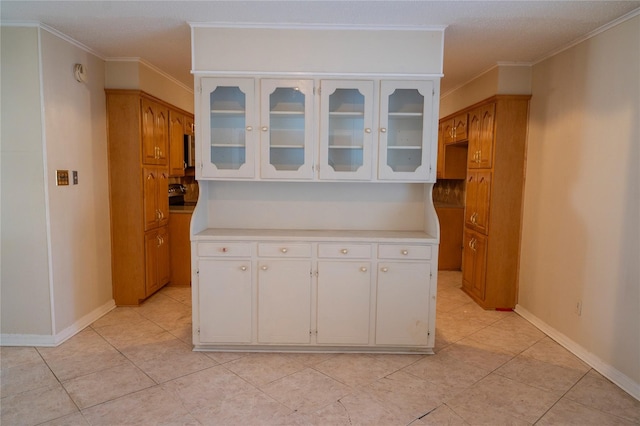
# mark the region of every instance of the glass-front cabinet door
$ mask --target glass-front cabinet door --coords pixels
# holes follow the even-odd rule
[[[382,81],[380,95],[379,157],[379,179],[386,180],[425,180],[429,178],[430,168],[430,154],[429,150],[432,133],[432,120],[434,88],[433,81]]]
[[[255,104],[254,79],[246,78],[231,79],[223,78],[202,78],[201,112],[203,112],[201,130],[202,134],[201,155],[203,177],[238,178],[253,178],[255,174],[255,150],[258,131],[255,127]]]
[[[288,80],[264,79],[261,82],[261,112],[260,139],[261,147],[260,174],[261,178],[290,179],[312,179],[314,174],[313,167],[313,91],[314,85],[312,80]]]
[[[370,180],[372,175],[373,101],[373,81],[322,80],[321,84],[320,105],[321,110],[320,125],[320,165],[319,178],[329,180]]]

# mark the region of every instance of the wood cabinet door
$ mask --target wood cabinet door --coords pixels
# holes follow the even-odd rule
[[[149,296],[159,287],[158,274],[158,248],[160,245],[160,240],[157,232],[153,231],[145,233],[145,290],[145,297]]]
[[[454,131],[455,123],[454,119],[448,119],[450,120],[443,121],[442,124],[442,135],[444,144],[449,144],[455,142],[454,135]]]
[[[494,133],[495,109],[495,104],[485,105],[480,111],[481,121],[480,130],[479,145],[478,168],[491,168],[493,161]]]
[[[163,286],[169,282],[171,277],[170,264],[170,249],[169,238],[170,238],[167,226],[163,226],[158,229],[157,233],[159,240],[159,244],[157,250],[157,283],[158,287]]]
[[[158,224],[160,212],[158,208],[157,200],[159,181],[156,168],[150,167],[146,167],[142,169],[143,179],[143,206],[144,228],[147,231],[155,228]]]
[[[252,339],[252,280],[251,263],[250,259],[236,260],[220,260],[200,258],[198,262],[199,277],[198,282],[198,317],[200,343],[250,343]]]
[[[258,265],[258,343],[298,344],[309,344],[311,330],[310,326],[311,312],[311,262],[306,260],[261,260]]]
[[[155,130],[157,118],[157,111],[154,103],[146,99],[142,99],[141,104],[142,112],[141,116],[142,122],[142,163],[152,165],[157,164],[158,153],[156,143]]]
[[[156,197],[156,205],[159,212],[158,217],[159,215],[157,226],[164,226],[168,225],[169,215],[168,186],[169,188],[169,176],[167,168],[158,168],[156,171],[157,180]]]
[[[465,217],[465,226],[469,227],[485,234],[488,232],[489,220],[489,215],[491,192],[491,170],[483,171],[470,171],[467,178]]]
[[[375,343],[378,345],[423,346],[428,342],[429,316],[430,264],[425,262],[386,262],[380,261],[378,265],[376,325]]]
[[[457,116],[453,118],[454,135],[453,142],[460,142],[468,139],[468,114],[464,113]]]
[[[464,247],[463,280],[463,286],[467,292],[481,300],[484,300],[486,287],[486,258],[487,240],[485,236],[466,229],[464,236]]]
[[[371,265],[369,261],[320,261],[318,265],[317,316],[317,344],[367,344],[369,340]]]
[[[437,167],[437,171],[436,175],[437,179],[444,179],[445,165],[445,152],[444,131],[445,123],[441,122],[438,129],[438,146]]]
[[[186,124],[186,118],[181,114],[174,111],[170,111],[169,134],[169,172],[170,176],[184,176],[184,169],[186,168],[184,156],[184,139]]]
[[[154,134],[155,144],[158,152],[157,157],[156,164],[167,165],[168,163],[169,123],[169,110],[156,104],[156,118],[154,130]]]

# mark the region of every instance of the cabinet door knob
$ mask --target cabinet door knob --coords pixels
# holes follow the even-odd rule
[[[401,253],[403,255],[408,255],[408,250],[404,249],[406,250],[402,250]]]
[[[222,247],[221,251],[224,253],[228,252],[228,248],[226,247]]]
[[[361,267],[360,270],[362,272],[367,272],[367,268],[365,267]]]
[[[241,271],[246,271],[247,270],[247,266],[241,266]]]
[[[265,265],[264,265],[260,268],[264,271],[265,271],[269,268]]]
[[[246,130],[248,131],[252,131],[253,129],[253,127],[251,126],[246,126]]]
[[[382,133],[386,133],[387,129],[385,128],[380,128],[380,132]]]
[[[268,127],[266,126],[264,126],[260,129],[264,132],[266,132],[268,129]]]
[[[388,272],[388,268],[387,267],[383,267],[382,266],[381,271],[385,273]]]
[[[285,254],[289,251],[288,250],[287,248],[281,248],[280,252],[281,251],[284,255]]]
[[[342,249],[341,252],[343,254],[347,254],[348,252],[348,250],[346,249]]]
[[[371,133],[371,129],[370,128],[366,128],[364,129],[365,133]]]

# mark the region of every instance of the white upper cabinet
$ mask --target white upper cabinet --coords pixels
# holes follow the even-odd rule
[[[431,146],[438,141],[433,139],[434,129],[433,99],[435,94],[433,81],[429,80],[413,81],[392,81],[382,80],[380,88],[379,157],[378,179],[383,180],[426,181],[430,178],[432,167],[430,163],[431,159]]]
[[[260,114],[261,118],[260,137],[261,148],[260,165],[260,177],[267,179],[312,179],[314,175],[313,165],[314,151],[313,125],[314,85],[313,80],[288,80],[262,79],[260,83],[261,89],[261,103]]]
[[[373,81],[322,80],[321,84],[320,105],[321,110],[320,123],[320,133],[319,178],[325,180],[370,180],[372,176],[373,128],[374,122],[373,103],[374,85]]]
[[[255,174],[255,158],[258,132],[256,128],[254,79],[248,78],[201,78],[202,93],[198,118],[202,121],[199,128],[202,143],[200,147],[202,176],[212,178],[253,178]]]

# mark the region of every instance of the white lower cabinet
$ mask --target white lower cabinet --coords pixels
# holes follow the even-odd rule
[[[259,260],[258,268],[258,342],[273,344],[310,344],[311,293],[311,262],[304,260]]]
[[[425,238],[420,243],[402,244],[398,241],[374,240],[367,242],[314,240],[304,241],[262,241],[258,238],[245,241],[221,241],[207,236],[194,242],[193,252],[197,254],[198,273],[194,282],[194,330],[194,346],[200,350],[261,350],[411,352],[432,353],[434,338],[435,279],[430,272],[436,268],[431,253],[437,253],[437,244]],[[244,239],[247,233],[239,233]]]
[[[317,344],[365,344],[369,343],[370,295],[371,282],[370,261],[319,261],[318,265],[317,316]]]
[[[252,336],[252,276],[250,260],[224,260],[200,259],[198,264],[200,278],[199,283],[199,296],[198,305],[200,330],[199,337],[202,342],[221,343],[250,343]]]
[[[376,332],[375,343],[379,345],[396,345],[423,346],[427,344],[429,330],[430,326],[429,321],[429,286],[424,283],[430,282],[430,264],[423,262],[380,262],[378,267]]]

